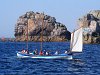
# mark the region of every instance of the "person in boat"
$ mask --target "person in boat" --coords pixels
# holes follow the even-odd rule
[[[21,53],[25,53],[26,51],[23,49],[21,52]]]
[[[33,50],[33,54],[36,55],[35,50]]]
[[[40,56],[44,55],[42,51],[40,51],[39,55],[42,55]]]
[[[27,50],[24,52],[27,54],[29,54],[29,51]]]
[[[43,54],[46,55],[46,50],[45,51],[44,49]]]
[[[35,55],[38,55],[38,50],[36,48],[35,52]]]
[[[58,51],[57,52],[56,50],[55,55],[58,55]]]
[[[33,50],[33,54],[36,55],[38,55],[38,50],[36,49],[37,50]]]
[[[45,55],[47,55],[48,57],[49,53],[48,50]]]

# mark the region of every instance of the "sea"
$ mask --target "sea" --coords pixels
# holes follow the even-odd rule
[[[83,52],[78,54],[76,54],[74,55],[72,60],[64,59],[40,59],[24,58],[19,58],[16,56],[16,52],[19,51],[23,50],[21,49],[26,49],[26,42],[0,42],[0,75],[100,75],[100,44],[84,44],[83,47]],[[70,49],[70,43],[68,42],[43,42],[43,50],[45,50],[49,51],[53,53],[56,51],[59,51],[59,53],[64,53],[65,51]],[[29,42],[28,45],[29,51],[31,52],[36,49],[40,50],[40,42]]]

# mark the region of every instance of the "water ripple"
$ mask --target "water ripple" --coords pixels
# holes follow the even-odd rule
[[[59,59],[55,60],[35,59],[21,59],[16,57],[16,51],[20,50],[24,48],[26,48],[25,42],[0,42],[0,57],[1,55],[0,60],[0,75],[99,75],[100,73],[100,58],[99,60],[100,56],[100,45],[94,44],[90,44],[86,45],[86,43],[84,46],[83,53],[82,53],[79,55],[75,55],[73,60],[65,60],[67,59],[61,60],[57,60]],[[57,50],[59,50],[59,52],[63,53],[64,51],[69,49],[69,45],[71,45],[67,42],[47,42],[43,43],[43,49],[45,49],[55,52]],[[29,45],[30,48],[28,49],[31,51],[35,49],[40,49],[40,43],[38,42],[30,42]]]

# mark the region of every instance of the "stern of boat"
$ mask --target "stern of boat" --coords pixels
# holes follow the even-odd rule
[[[24,54],[20,52],[17,52],[17,57],[21,58],[25,58],[30,57],[28,54]]]

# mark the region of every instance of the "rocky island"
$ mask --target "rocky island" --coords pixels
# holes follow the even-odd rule
[[[15,26],[15,35],[16,41],[26,41],[27,39],[27,33],[28,35],[28,40],[31,41],[41,41],[41,33],[43,36],[43,41],[63,41],[70,40],[71,33],[68,31],[65,25],[61,23],[56,21],[55,17],[52,17],[48,15],[46,15],[42,13],[36,12],[36,13],[32,11],[28,11],[30,12],[27,12],[23,15],[19,17]],[[42,31],[43,28],[43,33]],[[28,29],[28,33],[27,32]],[[28,25],[28,28],[27,27]]]
[[[23,15],[19,17],[15,26],[15,37],[16,41],[26,41],[27,39],[27,29],[28,31],[28,37],[29,41],[41,41],[41,32],[43,36],[43,41],[65,41],[70,40],[71,36],[71,34],[67,29],[65,25],[61,23],[56,21],[55,17],[52,17],[48,15],[42,13],[36,12],[36,13],[32,11],[28,11],[30,12],[27,12]],[[79,27],[83,27],[83,37],[84,43],[100,43],[100,10],[94,10],[92,11],[91,11],[82,17],[78,19],[78,25]],[[28,30],[27,28],[28,25]],[[43,33],[42,31],[43,28]]]
[[[84,43],[100,43],[100,10],[95,10],[91,11],[85,15],[81,18],[78,19],[78,24],[80,27],[83,26],[83,33]]]

